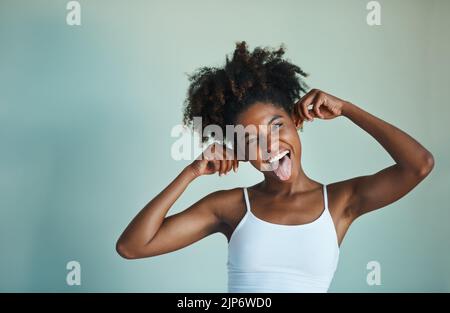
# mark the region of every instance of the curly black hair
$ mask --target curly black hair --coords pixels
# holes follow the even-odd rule
[[[301,97],[301,93],[305,94],[308,87],[302,78],[309,76],[300,67],[291,63],[287,60],[282,58],[286,50],[282,43],[278,49],[256,47],[251,53],[248,49],[245,41],[237,42],[231,62],[227,55],[224,67],[201,67],[188,76],[190,83],[184,104],[183,123],[187,126],[193,124],[193,117],[202,117],[202,132],[207,125],[215,124],[222,128],[224,134],[227,125],[234,125],[238,114],[244,111],[255,102],[266,102],[281,107],[290,114],[296,101]],[[209,139],[200,134],[203,142]]]

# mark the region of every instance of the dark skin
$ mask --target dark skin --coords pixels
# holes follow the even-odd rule
[[[327,188],[329,209],[335,225],[338,243],[340,246],[348,229],[354,220],[364,214],[391,204],[407,194],[429,174],[435,165],[432,154],[413,138],[398,128],[376,117],[353,104],[314,88],[297,102],[294,111],[290,116],[284,109],[269,103],[255,103],[239,115],[237,122],[243,125],[265,125],[270,121],[269,130],[264,136],[271,143],[271,128],[276,127],[279,132],[279,149],[289,149],[292,162],[292,172],[289,179],[282,181],[271,171],[263,171],[264,180],[248,189],[252,212],[259,218],[272,223],[290,225],[308,224],[318,218],[324,209],[322,184],[308,177],[303,170],[301,164],[301,143],[297,130],[304,122],[316,119],[330,120],[339,117],[345,117],[361,128],[378,141],[396,163],[375,173],[328,184]],[[217,160],[209,158],[196,160],[189,165],[162,191],[145,206],[130,223],[118,240],[116,248],[121,257],[133,259],[155,256],[178,250],[214,233],[221,233],[229,240],[234,230],[246,212],[242,188],[217,191],[204,197],[183,211],[166,217],[169,210],[191,182],[203,175],[208,175],[216,173],[225,174],[238,169],[239,162],[235,160]],[[265,164],[260,150],[255,160],[248,161],[257,169],[262,169]],[[267,152],[275,154],[280,151],[272,151]]]

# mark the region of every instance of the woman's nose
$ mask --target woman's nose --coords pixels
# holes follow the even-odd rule
[[[262,142],[262,145],[260,146],[261,150],[262,159],[265,160],[269,159],[272,155],[272,153],[277,153],[279,149],[279,142],[277,138],[269,135],[265,142]]]

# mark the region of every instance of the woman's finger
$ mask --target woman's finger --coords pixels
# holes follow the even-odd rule
[[[316,95],[316,91],[317,90],[313,89],[304,96],[300,101],[300,108],[303,114],[307,119],[311,121],[313,119],[308,110],[309,104],[310,106],[314,99],[314,98]]]
[[[227,174],[231,171],[233,167],[233,162],[235,161],[231,160],[227,160],[227,170],[226,174]]]
[[[319,92],[314,99],[314,101],[313,110],[316,116],[319,117],[323,119],[324,117],[320,111],[320,107],[322,106],[323,102],[323,98]]]
[[[239,162],[241,161],[237,160],[236,161],[236,165],[235,169],[237,169],[235,171],[237,172],[239,168]]]
[[[300,101],[299,101],[294,105],[293,116],[294,120],[298,126],[301,122],[301,121],[305,120],[305,118],[301,112],[300,107]]]
[[[237,158],[233,160],[233,171],[236,172],[237,172],[238,162]]]
[[[225,159],[222,161],[223,165],[222,170],[222,174],[220,175],[226,175],[228,171],[228,162],[229,164],[228,160]]]
[[[225,149],[226,155],[226,170],[225,174],[228,174],[229,170],[230,172],[233,166],[234,154],[234,152],[230,148],[226,147]]]
[[[223,160],[220,160],[220,164],[219,175],[220,176],[224,175],[226,171],[227,161],[225,159],[221,159]]]

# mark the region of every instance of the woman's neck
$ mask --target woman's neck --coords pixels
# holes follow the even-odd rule
[[[263,181],[257,185],[260,191],[274,195],[287,196],[297,193],[301,193],[316,188],[319,183],[311,179],[306,175],[301,167],[300,167],[299,171],[290,179],[286,181],[281,181],[277,178],[270,175],[264,175],[265,177]]]

